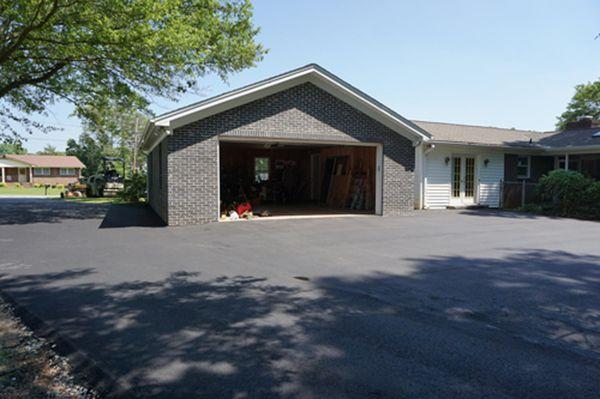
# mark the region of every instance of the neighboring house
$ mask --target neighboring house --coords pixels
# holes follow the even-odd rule
[[[506,181],[524,179],[534,182],[541,174],[558,167],[586,170],[593,175],[598,172],[598,156],[589,154],[600,154],[600,140],[590,137],[595,131],[593,127],[546,133],[418,121],[410,121],[317,65],[312,64],[156,117],[147,124],[140,149],[148,155],[148,189],[150,206],[168,225],[177,225],[212,222],[219,219],[224,184],[231,184],[230,171],[243,168],[263,180],[287,163],[295,164],[310,180],[306,189],[306,199],[323,203],[337,200],[335,195],[322,195],[343,180],[344,191],[353,189],[352,180],[343,178],[352,174],[364,176],[367,210],[379,215],[394,215],[416,208],[444,208],[450,206],[482,205],[496,207],[501,206],[503,187]]]
[[[43,184],[66,184],[77,181],[81,175],[81,171],[85,166],[77,157],[73,156],[47,155],[25,155],[7,154],[0,156],[0,161],[1,181],[8,184],[15,183],[19,183],[24,185]]]

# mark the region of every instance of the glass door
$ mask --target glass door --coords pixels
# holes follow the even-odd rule
[[[452,205],[468,205],[474,203],[475,191],[475,157],[469,156],[452,156],[452,173],[451,196],[451,201]]]

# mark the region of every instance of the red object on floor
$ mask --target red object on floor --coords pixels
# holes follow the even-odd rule
[[[242,203],[237,206],[236,211],[240,217],[242,216],[244,212],[248,211],[252,211],[252,207],[250,203],[246,202],[244,203]]]

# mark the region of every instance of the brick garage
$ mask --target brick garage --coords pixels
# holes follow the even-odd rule
[[[217,221],[219,216],[220,184],[220,143],[226,141],[248,141],[270,143],[280,142],[319,146],[368,146],[374,148],[377,154],[373,168],[375,184],[374,191],[374,212],[383,215],[396,215],[414,208],[414,176],[415,156],[414,145],[427,137],[425,133],[397,114],[315,65],[311,65],[291,72],[159,117],[150,122],[142,146],[148,155],[149,187],[149,203],[158,215],[169,225],[197,224]]]

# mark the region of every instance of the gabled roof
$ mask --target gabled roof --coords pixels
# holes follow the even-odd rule
[[[85,168],[85,166],[77,157],[73,156],[51,155],[28,155],[6,154],[5,153],[4,158],[22,162],[34,167],[44,167],[67,168]]]
[[[316,64],[310,64],[302,67],[244,87],[216,96],[158,116],[150,120],[146,127],[141,144],[142,151],[150,151],[165,135],[156,132],[161,128],[170,130],[227,110],[249,103],[256,100],[304,83],[309,82],[326,91],[398,133],[403,135],[414,141],[421,141],[430,139],[430,134],[389,108]]]

